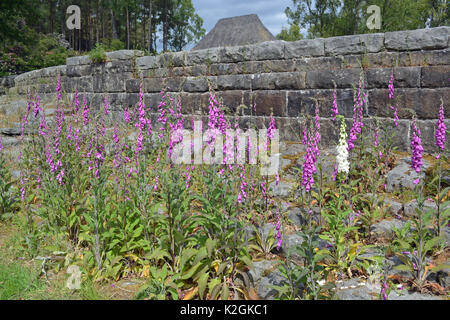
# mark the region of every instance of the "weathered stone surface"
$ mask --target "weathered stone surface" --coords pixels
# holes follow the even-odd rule
[[[384,34],[374,34],[354,35],[338,37],[326,38],[325,41],[325,55],[342,55],[360,53],[371,52],[369,53],[379,52],[383,48]]]
[[[384,201],[385,207],[386,205],[387,210],[391,215],[396,216],[403,210],[403,205],[400,203],[394,200],[387,198]]]
[[[164,81],[161,81],[161,79],[155,78],[145,78],[144,81],[144,92],[159,92],[166,87]]]
[[[213,64],[209,66],[209,73],[212,75],[220,76],[221,75],[236,75],[241,74],[244,72],[243,71],[239,64],[233,63],[223,63],[221,64]],[[203,74],[207,73],[206,72],[206,68],[205,67],[205,71]]]
[[[254,95],[254,102],[256,105],[256,115],[261,115],[270,116],[272,110],[274,115],[275,116],[286,116],[286,92],[280,91],[275,91],[269,90],[267,91],[263,90],[260,91],[255,91]]]
[[[379,300],[379,295],[381,291],[381,287],[380,284],[367,282],[361,279],[357,279],[353,278],[342,282],[338,284],[336,292],[337,296],[340,300]],[[388,296],[388,300],[442,300],[442,298],[426,294],[422,294],[417,292],[409,292],[403,289],[400,294],[397,294],[395,290],[391,290]]]
[[[253,262],[253,266],[254,268],[249,270],[248,273],[250,280],[254,283],[256,283],[264,277],[266,273],[269,273],[275,270],[279,262],[274,260],[260,260],[262,261],[257,261]]]
[[[396,50],[411,50],[440,49],[448,47],[448,37],[450,34],[450,27],[436,27],[438,28],[426,29],[421,29],[406,31],[389,32],[385,33],[385,39],[384,44],[387,49]]]
[[[252,59],[257,61],[260,60],[271,60],[284,59],[284,52],[285,42],[281,40],[275,41],[269,41],[258,44],[252,46]]]
[[[205,64],[217,63],[219,62],[220,52],[220,48],[212,48],[208,49],[198,50],[188,52],[186,58],[186,65]]]
[[[256,90],[261,89],[305,89],[305,72],[284,72],[282,73],[266,73],[256,74],[252,75],[252,89]]]
[[[288,59],[303,57],[319,56],[323,56],[325,52],[324,47],[324,40],[319,38],[320,39],[302,40],[291,42],[285,42],[285,58]]]
[[[87,56],[79,56],[71,57],[66,59],[66,64],[67,66],[72,65],[82,65],[91,64],[91,60],[90,60],[89,56],[85,55]]]
[[[288,91],[288,117],[296,117],[302,114],[308,114],[312,116],[315,114],[316,99],[318,104],[320,117],[326,118],[331,117],[330,101],[332,98],[333,90],[326,89],[328,90],[310,90]],[[348,118],[351,118],[353,113],[353,89],[338,89],[336,93],[336,98],[339,110],[339,114],[341,114]]]
[[[189,92],[204,92],[208,91],[208,81],[204,78],[196,78],[188,77],[185,82],[183,88],[184,91]],[[216,83],[215,81],[212,83]]]
[[[170,53],[165,53],[160,55],[159,58],[159,67],[170,68],[177,67],[181,67],[185,65],[186,65],[186,59],[187,53],[185,52],[168,52]]]
[[[450,66],[442,66],[422,67],[421,82],[421,87],[450,87]]]
[[[140,80],[138,79],[128,79],[126,82],[126,92],[130,92],[134,93],[139,92],[140,86]]]
[[[385,238],[392,238],[394,235],[393,229],[394,227],[398,229],[402,228],[404,226],[405,222],[396,219],[392,219],[388,220],[386,219],[374,224],[371,226],[370,231],[371,232],[379,236],[381,236]]]
[[[223,63],[232,62],[241,62],[247,60],[250,56],[251,58],[252,51],[251,46],[233,46],[231,47],[225,47],[220,49],[219,57],[219,61]]]
[[[136,66],[142,70],[153,69],[158,67],[157,63],[158,59],[158,57],[156,56],[145,56],[136,59]]]
[[[271,300],[275,299],[277,292],[274,288],[270,287],[273,286],[281,286],[286,280],[281,274],[279,271],[273,271],[266,276],[261,279],[259,283],[257,288],[257,292],[260,298],[267,300]]]
[[[373,300],[377,299],[380,291],[379,287],[373,284],[363,281],[365,280],[359,279],[354,278],[350,279],[337,283],[336,284],[336,295],[339,300]]]
[[[293,187],[293,184],[287,182],[279,181],[277,185],[275,181],[269,183],[269,191],[272,196],[277,197],[284,197],[284,198],[288,197]]]
[[[420,87],[420,81],[421,67],[403,67],[401,68],[394,68],[393,71],[395,82],[395,87],[404,87],[409,88]],[[391,75],[392,69],[376,69],[375,68],[366,70],[367,88],[387,88]]]
[[[445,101],[450,101],[450,90],[443,88],[430,89],[426,88],[402,88],[395,90],[395,95],[398,107],[398,114],[399,118],[406,118],[411,119],[412,115],[406,108],[409,108],[415,111],[419,119],[436,119],[441,97]],[[388,89],[371,89],[368,94],[369,100],[369,114],[384,117],[392,117],[393,113],[389,106],[393,104],[389,97]],[[445,114],[450,114],[450,104],[444,104]]]
[[[139,50],[117,50],[119,51],[107,52],[106,54],[107,58],[113,60],[125,60],[132,59],[136,57],[142,57],[144,54],[144,52]]]
[[[414,184],[414,180],[419,179],[417,178],[423,179],[424,175],[423,170],[419,173],[412,169],[410,163],[408,163],[408,159],[406,158],[400,160],[396,167],[395,167],[387,174],[386,183],[386,192],[392,192],[397,189],[407,188],[408,189],[414,189],[416,185]],[[423,159],[423,166],[425,170],[428,166],[427,162]],[[406,210],[406,205],[404,209]]]
[[[418,208],[418,204],[416,200],[412,200],[404,205],[404,212],[406,216],[410,217],[417,216],[416,208],[417,209]],[[431,209],[433,210],[437,210],[437,207],[434,201],[426,200],[424,202],[423,208],[424,212],[426,212]]]
[[[306,73],[306,88],[323,89],[329,89],[334,88],[334,84],[336,84],[337,88],[352,88],[352,84],[356,84],[359,80],[360,72],[358,69],[346,69],[342,70],[328,70],[310,71]]]
[[[250,75],[225,75],[221,76],[217,76],[217,89],[220,90],[234,90],[238,89],[247,90],[251,88],[251,80]]]
[[[248,114],[251,107],[251,98],[250,91],[232,90],[226,90],[228,91],[219,92],[215,95],[218,99],[222,100],[223,105],[227,107],[228,114],[236,114],[238,107],[241,107],[239,111],[240,115],[244,114]]]

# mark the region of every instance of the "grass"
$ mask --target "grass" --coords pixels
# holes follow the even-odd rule
[[[0,299],[3,300],[19,299],[23,298],[30,292],[41,289],[43,283],[36,278],[36,273],[21,265],[17,263],[13,262],[14,263],[4,264],[5,263],[0,264]]]
[[[41,273],[42,261],[31,258],[24,247],[22,239],[23,235],[20,227],[21,223],[20,213],[9,221],[0,221],[0,300],[107,300],[111,299],[118,300],[127,300],[134,299],[137,291],[142,283],[142,279],[123,279],[117,282],[106,281],[101,283],[93,282],[89,277],[85,276],[82,279],[80,290],[69,290],[66,285],[69,274],[66,273],[66,268],[61,268],[57,273],[49,262],[47,271],[48,279]],[[137,284],[130,286],[129,282]]]

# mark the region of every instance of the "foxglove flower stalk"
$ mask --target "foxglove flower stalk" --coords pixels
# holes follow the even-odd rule
[[[78,113],[79,109],[80,102],[79,100],[77,88],[75,88],[74,101],[74,109],[75,113]]]
[[[314,178],[313,176],[316,171],[315,162],[314,151],[313,153],[311,137],[309,137],[306,150],[306,154],[304,158],[305,160],[303,168],[302,177],[302,183],[301,183],[305,188],[306,191],[309,192],[311,188],[314,183]]]
[[[279,209],[277,208],[276,216],[277,220],[276,228],[277,234],[276,233],[277,246],[277,250],[280,251],[282,243],[281,227],[281,223],[279,215]]]
[[[422,154],[424,150],[421,144],[421,140],[420,136],[421,134],[420,130],[416,127],[415,120],[414,118],[412,124],[413,129],[413,133],[411,143],[412,156],[411,161],[411,167],[418,173],[420,172],[422,165]],[[419,178],[414,181],[415,185],[419,182]]]
[[[109,105],[108,98],[109,97],[105,96],[104,101],[104,115],[108,115],[109,113]]]
[[[39,113],[40,107],[40,98],[37,94],[35,97],[34,108],[34,117],[36,118]]]
[[[124,120],[126,123],[130,123],[131,119],[130,120],[130,115],[127,109],[128,108],[125,108],[123,113],[124,119]]]
[[[83,123],[85,126],[89,124],[89,108],[87,104],[86,96],[84,96],[83,99],[83,115],[82,113],[83,119]]]
[[[47,129],[45,115],[44,111],[41,108],[40,118],[39,135],[44,136],[46,135],[46,131],[45,130]]]
[[[435,144],[438,148],[439,152],[437,156],[436,155],[436,159],[439,159],[440,155],[440,151],[445,149],[446,135],[446,126],[444,122],[444,109],[443,102],[441,99],[441,103],[438,114],[438,120],[436,125],[435,138]]]
[[[58,74],[56,90],[57,94],[57,99],[58,103],[60,101],[62,96],[61,93],[61,79],[60,74]]]
[[[347,175],[349,171],[348,150],[346,128],[345,120],[341,115],[340,117],[341,123],[340,127],[339,140],[338,144],[336,148],[337,154],[336,158],[337,164],[337,173],[341,172]]]
[[[276,129],[275,121],[272,114],[271,113],[271,118],[270,122],[269,127],[267,130],[267,131],[266,150],[269,151],[269,146],[270,140],[274,137]]]
[[[393,99],[394,97],[394,86],[393,81],[394,83],[394,76],[392,72],[391,74],[388,86],[389,94],[389,99]]]
[[[337,116],[339,112],[338,113],[338,108],[336,96],[336,90],[335,88],[333,92],[333,96],[332,113],[332,120],[334,121],[336,120],[336,116]]]
[[[391,75],[388,86],[389,94],[389,99],[392,100],[394,99],[394,76],[392,72]],[[398,119],[399,121],[398,114],[398,109],[396,105],[395,107],[391,105],[390,107],[394,112],[394,116],[393,121],[395,126],[398,127]]]
[[[1,136],[0,138],[0,153],[2,151],[4,147],[3,148]]]

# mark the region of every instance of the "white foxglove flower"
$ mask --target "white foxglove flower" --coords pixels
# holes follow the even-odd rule
[[[347,137],[346,130],[346,126],[344,118],[342,116],[340,117],[341,121],[340,131],[339,138],[339,142],[336,148],[337,154],[336,158],[337,166],[337,172],[342,172],[346,174],[349,172],[348,150]]]

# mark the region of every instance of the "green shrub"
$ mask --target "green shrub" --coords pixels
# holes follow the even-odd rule
[[[106,53],[104,48],[103,45],[97,43],[95,47],[89,53],[89,57],[93,63],[102,63],[106,62],[107,56],[106,58]]]

